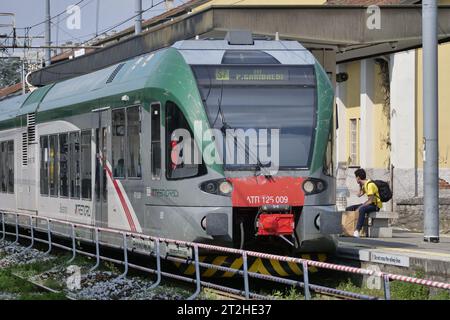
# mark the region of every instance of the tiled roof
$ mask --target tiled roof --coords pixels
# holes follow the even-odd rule
[[[0,88],[0,98],[4,97],[17,92],[21,90],[22,90],[22,83],[16,83],[14,85],[2,88]]]

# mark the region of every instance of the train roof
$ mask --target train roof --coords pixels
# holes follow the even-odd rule
[[[19,111],[23,104],[26,100],[31,94],[32,93],[27,93],[29,94],[21,95],[17,96],[0,101],[0,123],[4,121],[13,120],[17,115]]]
[[[167,59],[167,63],[172,64],[180,59],[173,60],[174,55],[182,55],[187,64],[221,64],[226,53],[232,51],[259,51],[271,56],[279,63],[283,64],[310,65],[316,63],[313,55],[299,43],[295,41],[277,41],[255,40],[252,45],[230,45],[227,40],[188,40],[176,42],[173,46],[139,56],[100,70],[39,88],[28,94],[0,101],[0,128],[10,127],[15,118],[29,113],[55,110],[67,106],[73,106],[103,98],[122,94],[142,89],[146,87],[159,86],[164,76],[161,70],[162,62]],[[158,77],[151,77],[152,74],[160,73]]]
[[[218,65],[223,63],[223,59],[227,52],[240,51],[238,52],[253,51],[258,51],[263,52],[274,58],[279,64],[312,65],[315,63],[315,58],[309,51],[296,41],[278,41],[254,40],[252,44],[238,45],[240,44],[230,44],[228,40],[185,40],[174,43],[173,47],[180,51],[187,63],[191,65],[200,64],[207,64]]]

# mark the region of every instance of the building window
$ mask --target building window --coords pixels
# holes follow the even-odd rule
[[[127,145],[128,149],[127,156],[128,154],[127,163],[128,173],[128,177],[137,178],[141,178],[142,176],[141,168],[140,145],[140,108],[137,106],[127,108],[126,114],[127,124],[127,135],[128,141]]]
[[[116,178],[125,178],[125,134],[126,130],[125,123],[125,109],[120,109],[112,111],[112,162],[113,176]]]
[[[92,188],[91,184],[92,180],[92,161],[91,138],[91,132],[92,131],[88,130],[81,133],[81,185],[82,195],[81,195],[83,199],[92,199]]]
[[[350,148],[349,161],[349,165],[354,166],[358,166],[359,164],[359,119],[354,118],[356,119],[350,119]]]
[[[81,187],[80,182],[80,132],[73,132],[69,134],[69,140],[70,174],[70,194],[71,198],[80,199],[80,191]]]
[[[68,134],[59,134],[59,160],[60,180],[59,184],[60,188],[60,196],[65,197],[69,197],[69,153]]]
[[[159,103],[151,105],[151,164],[152,180],[159,180],[161,176],[161,120],[160,111],[161,107]]]
[[[169,101],[166,105],[166,176],[168,180],[173,180],[199,176],[206,173],[206,168],[202,161],[201,165],[194,157],[195,153],[194,148],[197,148],[192,131],[184,115],[177,105]],[[191,160],[186,158],[190,155],[184,151],[190,149]],[[197,149],[197,154],[201,154]],[[183,132],[187,135],[182,136]]]
[[[58,196],[58,164],[57,166],[58,156],[57,154],[58,152],[57,148],[58,144],[58,136],[56,135],[51,135],[49,138],[49,183],[50,195],[53,196]]]
[[[40,137],[41,158],[40,179],[40,191],[41,195],[48,195],[49,193],[48,186],[49,188],[48,173],[49,164],[48,149],[48,136],[44,136]]]

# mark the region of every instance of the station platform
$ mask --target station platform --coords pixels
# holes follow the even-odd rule
[[[336,257],[342,259],[348,259],[360,262],[363,268],[371,267],[375,266],[382,271],[396,273],[411,276],[415,276],[422,275],[426,278],[438,281],[450,282],[450,235],[440,235],[440,243],[433,243],[423,242],[423,233],[414,233],[394,229],[392,238],[364,238],[342,237],[338,238],[338,247]]]

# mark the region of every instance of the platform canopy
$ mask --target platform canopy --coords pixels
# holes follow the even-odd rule
[[[297,40],[309,49],[328,48],[335,50],[337,63],[417,48],[421,46],[421,5],[392,5],[380,6],[380,28],[369,29],[366,25],[374,13],[365,6],[319,5],[249,5],[235,6],[225,5],[203,5],[200,11],[184,6],[171,16],[167,13],[164,18],[150,19],[150,23],[144,24],[142,34],[135,36],[126,31],[104,41],[105,47],[75,59],[63,61],[39,70],[30,75],[32,85],[40,86],[97,70],[138,55],[172,45],[176,41],[195,38],[223,38],[228,30],[251,30],[255,36],[274,38],[277,32],[281,39]],[[450,41],[450,5],[440,5],[439,10],[439,42]]]

